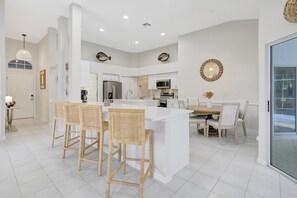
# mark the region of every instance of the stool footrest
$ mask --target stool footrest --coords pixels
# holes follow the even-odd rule
[[[110,183],[121,184],[129,186],[138,187],[140,187],[140,184],[138,183],[129,182],[117,180],[110,180]]]
[[[54,137],[54,139],[59,139],[65,136],[63,135],[58,136]]]

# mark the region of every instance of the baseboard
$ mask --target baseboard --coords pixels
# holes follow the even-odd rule
[[[268,164],[266,161],[258,157],[257,160],[258,163],[264,166],[267,166]]]

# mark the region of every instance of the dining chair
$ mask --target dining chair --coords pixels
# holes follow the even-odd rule
[[[187,106],[194,105],[200,105],[199,98],[187,98]]]
[[[143,193],[144,183],[147,177],[148,176],[152,176],[153,168],[153,137],[152,130],[148,129],[145,129],[145,118],[144,120],[145,111],[142,109],[123,109],[109,108],[109,146],[108,157],[107,176],[106,193],[106,197],[108,198],[110,193],[110,186],[112,183],[126,185],[136,187],[140,189],[139,197],[143,198]],[[113,178],[122,167],[123,174],[127,173],[126,172],[126,160],[140,161],[140,178],[139,183],[117,180]],[[123,144],[123,160],[121,164],[112,172],[112,143],[118,143]],[[126,144],[139,145],[140,147],[141,154],[139,159],[133,158],[128,158],[126,155]],[[145,159],[145,143],[149,140],[149,159]],[[149,163],[145,171],[144,163]]]
[[[53,102],[53,120],[52,137],[52,147],[53,149],[55,140],[63,139],[64,135],[60,135],[56,136],[57,124],[58,121],[63,121],[64,123],[64,119],[63,106],[68,102],[59,101],[61,102]]]
[[[194,114],[191,114],[190,112],[189,117],[189,126],[193,125],[191,124],[196,124],[197,128],[197,132],[199,133],[199,130],[201,126],[205,127],[205,121],[206,123],[205,117],[198,116]],[[180,109],[186,109],[185,101],[181,100],[178,100],[178,105]],[[205,135],[204,129],[203,131],[204,135]]]
[[[245,119],[246,114],[249,102],[248,100],[239,100],[240,104],[239,110],[238,121],[238,125],[240,125],[241,124],[243,129],[244,135],[245,136],[247,136],[246,128]]]
[[[79,132],[80,131],[75,130],[76,128],[80,126],[79,111],[79,106],[83,104],[81,103],[67,103],[63,105],[64,122],[65,126],[64,139],[63,149],[62,158],[65,159],[66,154],[66,150],[77,150],[80,148],[76,147],[72,147],[75,145],[78,143],[79,143],[79,137],[80,139]]]
[[[209,131],[209,127],[211,126],[216,129],[218,130],[219,139],[222,144],[222,137],[220,136],[224,135],[223,132],[225,133],[227,129],[234,129],[235,135],[235,141],[237,145],[238,143],[237,124],[238,119],[239,107],[239,103],[223,103],[221,107],[221,109],[219,119],[211,119],[207,120],[205,129],[206,131],[206,135],[208,138]]]
[[[81,161],[85,161],[98,164],[98,175],[101,176],[102,174],[102,165],[104,161],[108,158],[103,156],[104,136],[105,132],[108,132],[108,122],[104,121],[103,122],[102,105],[83,105],[79,106],[80,128],[80,144],[79,149],[78,166],[78,170],[81,170]],[[97,151],[98,150],[99,152],[98,160],[91,159],[89,155]],[[120,160],[121,152],[121,148],[119,145],[113,153],[113,155],[117,153]],[[86,137],[87,132],[96,132],[97,134],[95,138],[90,137]],[[86,138],[90,141],[86,147]],[[95,144],[98,147],[94,147]]]

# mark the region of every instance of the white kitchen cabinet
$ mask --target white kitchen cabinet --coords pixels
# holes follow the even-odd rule
[[[133,100],[138,99],[138,91],[137,78],[131,77],[126,77],[122,76],[121,78],[122,86],[122,98],[125,99]]]
[[[148,77],[148,89],[157,89],[156,86],[156,82],[157,80],[161,80],[170,79],[171,81],[171,89],[178,89],[178,77],[177,73],[164,73],[166,74],[150,75]]]
[[[156,86],[156,76],[155,75],[151,75],[149,76],[148,77],[148,89],[157,89]]]
[[[169,79],[171,80],[171,89],[178,89],[178,75],[174,74],[172,76],[171,75]]]
[[[109,74],[103,73],[103,77],[102,77],[104,81],[119,81],[119,75],[115,74]]]

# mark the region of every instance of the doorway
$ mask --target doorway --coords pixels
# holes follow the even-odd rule
[[[270,102],[271,100],[270,123],[270,165],[278,169],[293,178],[297,180],[297,132],[296,117],[297,113],[296,109],[297,69],[297,58],[296,54],[297,48],[297,38],[293,38],[276,44],[270,47],[270,69],[271,73],[270,77],[271,81],[271,94]]]
[[[14,111],[14,119],[29,118],[35,117],[34,116],[34,75],[31,73],[7,73],[6,91],[6,95],[12,96],[13,100],[16,102],[16,106],[20,108]]]

